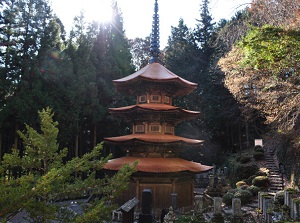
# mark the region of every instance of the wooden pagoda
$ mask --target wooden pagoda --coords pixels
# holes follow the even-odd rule
[[[177,207],[187,207],[193,205],[194,191],[194,174],[201,173],[209,170],[213,167],[179,158],[179,153],[189,146],[199,146],[203,141],[201,140],[191,139],[175,135],[174,127],[181,122],[198,116],[199,112],[186,110],[172,105],[172,101],[173,97],[186,95],[196,89],[197,85],[182,78],[173,73],[160,64],[159,59],[159,34],[158,5],[157,0],[155,0],[152,35],[151,38],[151,59],[148,65],[136,72],[126,77],[113,81],[115,86],[116,90],[122,93],[136,96],[136,104],[129,106],[118,108],[111,108],[110,111],[113,115],[124,119],[132,124],[132,134],[116,137],[105,138],[105,142],[110,144],[119,145],[115,148],[126,150],[127,156],[110,160],[104,167],[105,170],[114,171],[120,170],[124,164],[131,164],[138,160],[137,171],[132,177],[129,188],[122,196],[118,202],[123,203],[135,197],[141,201],[143,189],[151,189],[153,196],[153,208],[169,208],[171,205],[171,194],[177,193]]]

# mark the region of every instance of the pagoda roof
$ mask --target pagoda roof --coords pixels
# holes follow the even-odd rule
[[[125,119],[130,120],[133,118],[137,119],[138,115],[142,112],[142,118],[145,118],[145,114],[149,114],[157,116],[158,115],[155,114],[160,113],[168,115],[163,119],[169,120],[169,119],[176,123],[185,120],[196,117],[200,114],[200,112],[187,110],[167,104],[146,103],[144,104],[138,104],[124,107],[116,108],[111,108],[109,109],[112,114],[117,115],[124,116]]]
[[[139,104],[128,106],[117,108],[110,108],[109,110],[113,112],[116,111],[128,111],[140,109],[152,111],[181,111],[189,114],[198,115],[201,113],[197,111],[193,111],[182,109],[182,108],[166,104],[158,103],[146,103],[144,104]]]
[[[166,143],[171,144],[177,144],[198,145],[204,142],[202,141],[204,140],[199,140],[186,138],[174,135],[164,134],[129,134],[131,135],[127,135],[115,137],[110,137],[103,139],[107,142],[126,145],[130,144],[139,143],[164,144]]]
[[[127,156],[110,160],[104,165],[104,169],[109,170],[117,171],[121,169],[123,165],[128,164],[132,165],[135,161],[139,161],[136,167],[137,172],[156,173],[172,173],[188,171],[190,172],[197,173],[205,172],[210,170],[214,167],[211,166],[203,165],[200,163],[195,162],[186,160],[179,158],[157,158],[139,157],[135,157]]]
[[[123,78],[119,79],[113,81],[115,86],[118,91],[127,93],[132,94],[139,90],[146,90],[141,88],[141,82],[154,82],[155,84],[160,83],[168,83],[168,85],[175,84],[175,92],[172,92],[172,95],[176,96],[180,96],[188,94],[197,88],[197,84],[186,80],[180,77],[169,70],[159,63],[155,62],[147,65],[143,68],[136,72],[130,75]],[[163,90],[165,89],[160,89]]]

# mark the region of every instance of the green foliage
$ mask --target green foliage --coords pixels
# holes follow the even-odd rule
[[[240,198],[242,203],[245,204],[246,204],[252,201],[253,197],[256,197],[260,189],[260,188],[257,187],[252,185],[250,186],[244,184],[244,185],[235,189],[228,190],[223,196],[223,202],[227,205],[231,205],[232,203],[232,199],[235,198]],[[242,182],[244,181],[239,181]]]
[[[59,150],[56,139],[58,132],[57,127],[58,123],[53,121],[54,114],[51,109],[47,108],[39,112],[41,123],[41,128],[39,132],[26,124],[26,131],[18,132],[24,143],[24,151],[13,149],[12,154],[5,154],[1,164],[0,173],[1,179],[0,189],[3,193],[0,194],[0,218],[13,214],[21,209],[26,210],[31,220],[35,222],[45,222],[49,220],[55,220],[57,216],[58,207],[54,202],[64,199],[71,199],[82,197],[85,191],[92,189],[94,194],[101,195],[101,199],[96,200],[88,207],[86,207],[85,214],[77,222],[98,222],[91,219],[105,220],[109,219],[110,211],[114,208],[113,199],[119,195],[123,190],[127,188],[130,175],[134,170],[134,166],[125,165],[119,172],[112,177],[106,177],[102,179],[96,178],[96,172],[101,170],[110,157],[99,157],[102,147],[101,143],[90,152],[63,163],[67,153],[67,149]],[[78,220],[74,219],[71,222]]]
[[[237,163],[235,167],[235,177],[239,180],[246,179],[257,172],[259,168],[258,167],[257,165],[253,163],[241,164]]]
[[[274,198],[274,202],[280,205],[284,205],[284,191],[278,191],[277,193],[276,191]]]
[[[264,152],[254,152],[253,154],[253,158],[256,160],[262,160],[266,157],[265,156]]]
[[[254,198],[255,197],[257,196],[259,191],[260,191],[260,188],[256,186],[252,185],[248,187],[247,190],[251,192]]]
[[[236,190],[234,194],[234,198],[240,198],[242,203],[242,204],[246,204],[250,202],[251,201],[252,201],[253,196],[251,192],[247,190],[237,189]]]
[[[234,193],[228,192],[224,194],[222,198],[222,201],[227,205],[231,205],[232,204],[232,200],[234,197]]]
[[[257,152],[264,152],[264,148],[262,146],[258,145],[254,147],[254,151]]]
[[[270,182],[268,177],[266,176],[259,176],[255,177],[252,181],[252,184],[255,186],[262,188],[265,188],[269,186]]]
[[[247,156],[241,156],[239,160],[240,163],[245,164],[250,162],[251,161],[251,157]]]
[[[282,28],[269,26],[267,25],[260,28],[256,27],[252,27],[251,29],[240,43],[240,47],[242,47],[244,52],[245,56],[242,62],[243,65],[249,67],[253,67],[257,69],[267,69],[272,71],[274,76],[279,76],[283,72],[289,71],[293,67],[290,65],[299,63],[300,57],[300,35],[299,31],[293,30],[286,30]]]
[[[204,217],[201,215],[180,215],[176,220],[176,222],[181,223],[204,223],[206,222]]]

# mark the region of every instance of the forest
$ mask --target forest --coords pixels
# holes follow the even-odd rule
[[[202,149],[196,152],[189,150],[181,156],[209,165],[225,163],[227,154],[236,153],[254,146],[254,139],[262,139],[278,148],[278,157],[284,162],[294,164],[287,167],[288,173],[299,177],[300,137],[300,77],[299,73],[300,55],[300,0],[254,0],[244,9],[236,13],[231,19],[214,22],[210,10],[209,0],[202,0],[199,4],[199,16],[193,29],[187,27],[183,19],[178,20],[178,26],[172,28],[167,45],[161,52],[161,60],[164,66],[179,76],[198,84],[198,89],[186,97],[174,99],[174,104],[187,109],[202,112],[198,119],[177,125],[176,134],[186,137],[206,140]],[[101,143],[104,137],[118,136],[130,133],[130,126],[125,122],[110,115],[108,109],[132,104],[133,98],[115,92],[112,80],[126,76],[145,66],[149,62],[150,32],[147,38],[128,39],[124,31],[122,14],[116,2],[112,0],[113,18],[109,23],[87,23],[83,13],[75,17],[71,31],[67,34],[61,20],[53,13],[49,0],[2,0],[0,4],[0,161],[6,153],[12,153],[16,148],[22,156],[26,147],[26,135],[19,134],[28,130],[28,126],[39,128],[41,112],[44,108],[57,124],[57,146],[59,151],[65,151],[65,160],[80,158],[93,151],[97,144]],[[114,151],[104,145],[103,156]]]

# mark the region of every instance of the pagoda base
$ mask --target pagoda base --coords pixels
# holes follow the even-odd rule
[[[194,200],[194,174],[190,173],[172,173],[168,174],[150,173],[144,173],[136,172],[132,177],[130,181],[128,189],[117,199],[117,203],[120,205],[135,197],[140,201],[139,206],[141,205],[142,197],[142,193],[144,189],[151,189],[152,193],[152,200],[153,202],[152,207],[155,209],[161,209],[170,208],[171,205],[175,209],[185,207],[189,207],[193,206]],[[174,194],[177,194],[176,198],[174,198]],[[172,200],[171,194],[173,194],[173,198]]]

